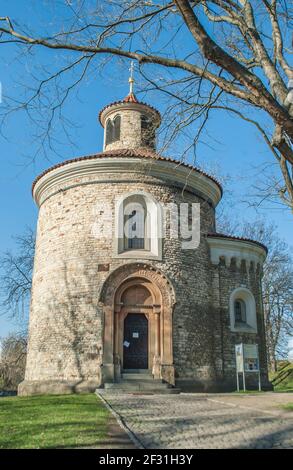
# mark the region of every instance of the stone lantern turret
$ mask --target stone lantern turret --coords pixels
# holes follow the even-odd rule
[[[104,143],[103,150],[131,149],[142,148],[147,148],[151,150],[156,150],[156,130],[159,126],[161,121],[160,113],[154,108],[144,103],[138,101],[133,91],[133,77],[131,76],[129,80],[130,84],[130,90],[128,95],[122,100],[108,105],[102,109],[99,115],[100,124],[104,127]]]

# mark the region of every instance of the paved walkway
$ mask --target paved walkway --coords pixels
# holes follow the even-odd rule
[[[107,392],[102,395],[145,448],[164,449],[212,448],[293,448],[293,413],[285,412],[280,405],[293,401],[293,394],[276,394],[270,393],[258,395],[206,394],[152,395],[116,394]]]

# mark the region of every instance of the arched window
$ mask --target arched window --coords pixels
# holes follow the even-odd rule
[[[107,120],[106,129],[106,139],[105,144],[107,145],[120,140],[120,135],[121,119],[120,115],[116,115],[114,119],[112,121],[110,118]]]
[[[112,143],[113,139],[113,124],[111,120],[112,119],[108,119],[106,126],[106,145]]]
[[[257,333],[257,328],[256,305],[254,297],[251,291],[244,287],[239,287],[232,292],[230,296],[229,308],[230,312],[230,327],[232,331],[235,331],[251,333]]]
[[[137,202],[127,204],[124,210],[124,248],[127,250],[141,250],[145,249],[146,223],[146,211],[144,205]]]
[[[162,255],[163,223],[163,210],[161,206],[150,194],[138,191],[139,192],[123,195],[117,202],[115,208],[115,235],[113,247],[114,251],[114,255],[123,258],[130,258],[161,259]]]
[[[243,299],[236,299],[234,303],[234,312],[235,324],[240,323],[246,323],[246,305]]]
[[[113,123],[114,127],[113,132],[113,142],[120,140],[120,133],[121,119],[120,115],[118,115],[114,118]]]

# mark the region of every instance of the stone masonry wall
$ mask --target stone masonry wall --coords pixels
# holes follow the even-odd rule
[[[120,140],[110,143],[105,146],[105,150],[114,150],[124,148],[137,148],[141,146],[141,113],[137,111],[129,110],[124,110],[121,119],[120,136]],[[118,111],[111,113],[109,116],[112,120],[118,115],[122,113]]]

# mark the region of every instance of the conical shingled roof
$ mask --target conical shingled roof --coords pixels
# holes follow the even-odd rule
[[[130,93],[121,101],[126,102],[139,103],[139,102],[135,95],[133,94],[135,93]]]

